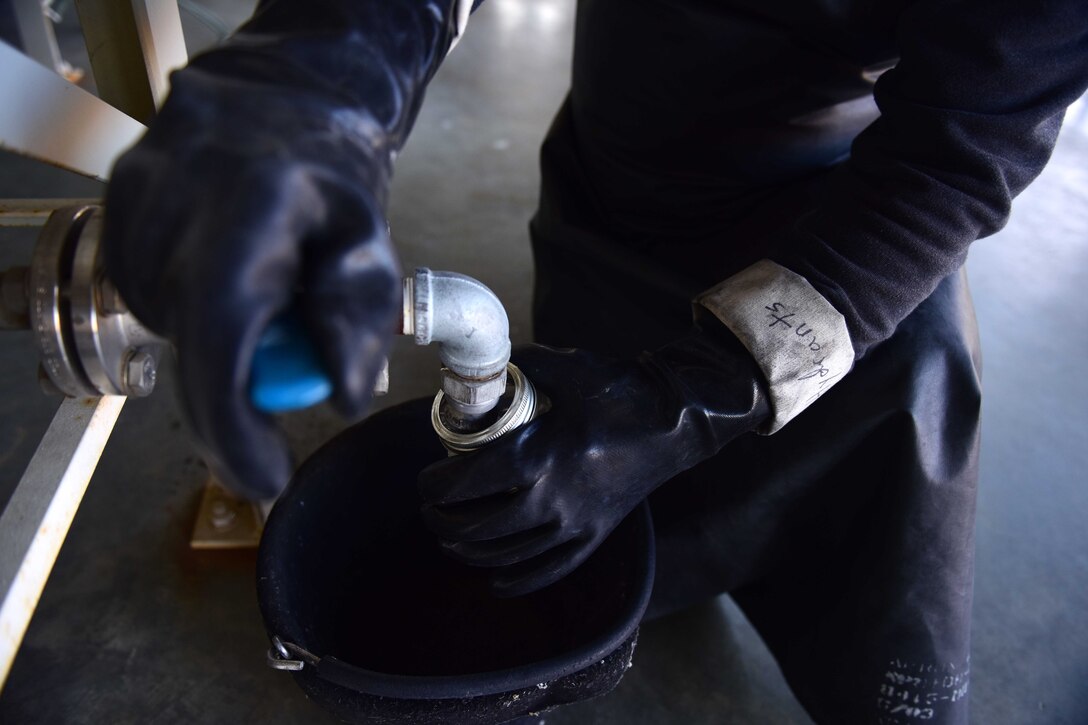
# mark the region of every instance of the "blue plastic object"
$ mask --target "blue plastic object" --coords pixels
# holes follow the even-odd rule
[[[293,315],[288,314],[274,320],[268,327],[260,340],[252,362],[249,392],[251,401],[257,409],[270,413],[279,413],[306,408],[326,400],[332,393],[332,382],[324,370],[316,351],[300,321]]]

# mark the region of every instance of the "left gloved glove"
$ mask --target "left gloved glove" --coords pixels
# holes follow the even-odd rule
[[[333,383],[334,401],[344,414],[358,417],[365,409],[401,312],[401,275],[385,217],[394,158],[404,143],[423,97],[423,89],[453,41],[467,5],[457,0],[262,0],[255,17],[227,43],[193,59],[188,67],[172,75],[172,92],[145,137],[117,162],[107,195],[104,246],[107,270],[130,309],[147,327],[176,345],[184,406],[202,456],[222,482],[251,499],[274,498],[286,484],[293,468],[287,443],[275,420],[254,406],[249,399],[252,362],[261,335],[274,318],[290,310],[298,318]]]
[[[496,567],[492,587],[499,596],[522,595],[552,584],[578,567],[629,512],[661,483],[713,455],[736,436],[756,428],[771,415],[762,374],[747,350],[725,328],[695,331],[688,337],[632,361],[620,361],[579,350],[558,350],[534,345],[515,349],[513,360],[552,405],[540,418],[480,451],[440,461],[420,473],[424,521],[452,557],[472,566]]]

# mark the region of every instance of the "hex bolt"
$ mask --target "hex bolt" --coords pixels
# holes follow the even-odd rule
[[[223,531],[232,527],[236,520],[237,516],[237,511],[225,501],[221,499],[217,499],[212,503],[210,513],[210,520],[212,525],[216,530]]]
[[[144,350],[135,350],[128,355],[124,364],[123,375],[123,381],[126,394],[133,397],[143,397],[149,395],[155,387],[157,373],[155,358]]]

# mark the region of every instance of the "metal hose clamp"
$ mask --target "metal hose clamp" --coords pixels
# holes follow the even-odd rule
[[[479,431],[459,432],[448,427],[443,418],[442,412],[445,395],[441,390],[435,397],[431,411],[432,426],[447,449],[452,453],[467,453],[486,446],[515,429],[533,420],[540,411],[539,399],[535,388],[515,364],[507,363],[508,380],[513,387],[512,398],[509,407],[495,422]]]

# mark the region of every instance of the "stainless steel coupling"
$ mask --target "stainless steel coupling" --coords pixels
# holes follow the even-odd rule
[[[417,345],[436,344],[442,367],[442,386],[446,401],[456,412],[456,417],[466,421],[485,420],[507,390],[506,367],[510,357],[509,321],[505,310],[496,294],[479,281],[461,274],[418,268],[413,276],[405,279],[402,333],[413,336]]]
[[[432,425],[443,444],[451,454],[467,453],[483,447],[533,420],[544,408],[535,388],[529,379],[512,363],[507,363],[507,372],[509,403],[495,421],[479,430],[469,431],[457,431],[450,424],[459,418],[450,415],[449,403],[441,390],[435,397],[431,412]]]
[[[143,327],[122,302],[116,290],[105,277],[100,242],[103,213],[100,206],[84,205],[56,209],[42,228],[28,269],[9,270],[0,281],[8,321],[22,322],[22,297],[25,301],[25,324],[34,334],[40,356],[44,387],[72,397],[110,395],[147,396],[155,386],[158,361],[167,343]]]

